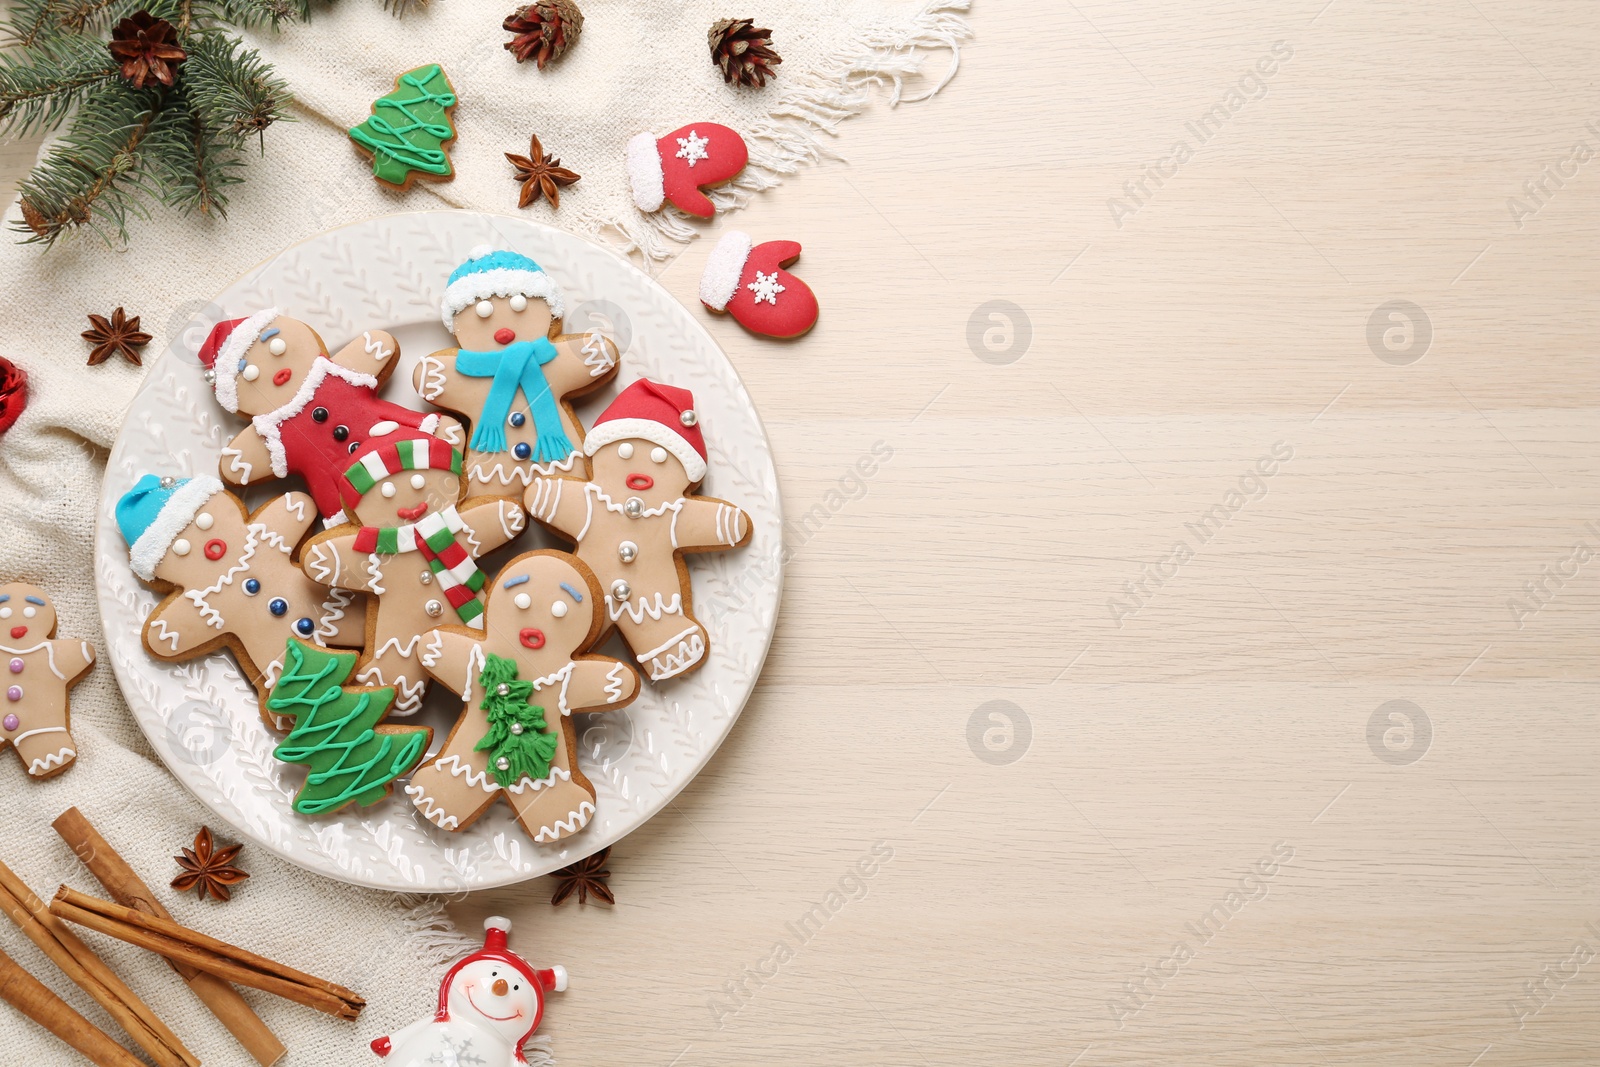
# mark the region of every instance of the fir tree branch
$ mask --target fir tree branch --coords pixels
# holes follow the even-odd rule
[[[304,21],[310,16],[309,0],[192,0],[196,18],[206,25],[231,24],[246,28],[256,28],[266,25],[276,30],[284,23]]]
[[[0,52],[0,131],[12,134],[24,134],[58,125],[69,109],[93,87],[118,77],[118,67],[103,44],[85,37],[71,36],[39,41],[29,52]]]
[[[161,92],[136,90],[115,79],[87,97],[68,131],[21,185],[23,224],[14,228],[34,234],[29,240],[51,244],[68,230],[89,225],[109,241],[105,226],[110,225],[125,240],[127,216],[144,214],[139,198],[150,193],[139,172],[141,146],[157,121],[162,105]]]
[[[236,143],[226,135],[214,129],[181,90],[169,94],[160,118],[143,146],[143,164],[162,202],[185,212],[198,210],[201,214],[224,216],[227,204],[226,187],[244,180],[239,172],[244,166]]]
[[[59,0],[13,0],[9,17],[5,21],[5,36],[15,43],[24,47],[32,46],[40,41],[60,32],[59,15]]]
[[[241,43],[220,33],[193,34],[189,40],[189,58],[184,67],[183,80],[190,104],[210,128],[238,143],[258,135],[274,122],[289,117],[286,111],[293,97],[284,81],[273,76],[272,68],[261,60],[257,51],[243,48]]]

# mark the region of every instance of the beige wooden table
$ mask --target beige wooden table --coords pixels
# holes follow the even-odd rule
[[[663,814],[612,853],[617,908],[548,907],[549,882],[460,901],[464,925],[499,910],[516,918],[520,948],[573,974],[547,1019],[565,1065],[937,1064],[1593,1065],[1600,1056],[1600,804],[1596,645],[1600,632],[1600,371],[1597,360],[1600,108],[1592,91],[1600,9],[1575,2],[1315,0],[1122,3],[989,0],[973,14],[978,38],[946,96],[847,124],[840,162],[806,173],[731,222],[764,237],[798,238],[825,318],[800,344],[759,343],[728,320],[713,326],[752,390],[775,444],[793,542],[781,623],[761,688],[712,766]],[[661,280],[692,304],[699,257],[685,256]]]

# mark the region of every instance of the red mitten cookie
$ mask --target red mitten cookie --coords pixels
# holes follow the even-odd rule
[[[772,241],[753,246],[749,235],[740,231],[728,231],[719,242],[705,265],[700,286],[700,300],[712,311],[730,313],[742,326],[754,333],[780,338],[796,337],[810,330],[820,314],[816,297],[805,281],[783,269],[800,258],[801,246],[793,241]]]
[[[659,139],[648,133],[638,134],[629,141],[626,150],[627,166],[636,204],[643,212],[657,211],[665,201],[692,215],[709,219],[714,213],[714,204],[699,190],[730,180],[743,170],[748,160],[748,149],[742,137],[733,129],[714,123],[696,123],[672,132]]]

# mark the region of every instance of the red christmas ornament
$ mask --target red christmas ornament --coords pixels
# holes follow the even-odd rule
[[[733,129],[714,123],[693,123],[658,139],[648,133],[638,134],[628,142],[626,154],[627,166],[636,204],[644,212],[657,211],[666,200],[687,213],[704,219],[714,215],[714,206],[700,189],[732,180],[748,163],[748,149],[742,137]]]
[[[28,398],[27,376],[23,369],[7,359],[0,358],[0,434],[6,433],[17,420],[26,406]]]
[[[780,338],[792,338],[808,332],[817,321],[819,308],[816,296],[804,281],[784,269],[800,258],[801,245],[791,241],[772,241],[753,246],[749,234],[732,230],[724,235],[708,259],[702,275],[699,299],[712,311],[731,314],[742,326],[754,333]]]

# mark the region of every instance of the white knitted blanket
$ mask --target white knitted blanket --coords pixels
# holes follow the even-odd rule
[[[0,531],[0,579],[27,578],[50,590],[59,608],[61,635],[86,638],[103,651],[90,566],[92,527],[105,457],[143,372],[119,361],[86,369],[85,314],[125,306],[156,339],[144,352],[149,365],[212,294],[253,265],[317,231],[376,214],[450,206],[515,214],[517,187],[503,153],[526,154],[531,133],[583,179],[562,192],[559,213],[536,203],[526,215],[660,258],[672,253],[701,227],[671,213],[642,216],[631,202],[623,146],[637,131],[664,133],[695,120],[722,123],[747,133],[752,161],[741,180],[713,195],[720,207],[736,206],[818,156],[818,136],[878,97],[890,102],[936,90],[953,72],[969,0],[831,0],[729,6],[707,0],[581,0],[586,19],[580,44],[543,71],[511,60],[500,24],[517,0],[436,0],[432,8],[397,22],[373,0],[342,0],[308,24],[251,40],[297,92],[296,121],[272,128],[225,220],[181,219],[159,207],[133,227],[127,251],[112,250],[90,234],[51,249],[0,242],[1,353],[25,367],[32,381],[32,400],[21,422],[0,440],[0,483],[9,502]],[[0,752],[0,770],[12,810],[0,857],[46,899],[63,882],[101,896],[100,888],[49,826],[62,809],[78,805],[181,921],[361,992],[370,1006],[354,1025],[248,990],[245,995],[291,1049],[286,1063],[320,1067],[378,1063],[366,1043],[431,1011],[445,962],[482,941],[480,931],[454,932],[436,901],[407,901],[314,877],[247,845],[240,862],[253,874],[228,904],[199,903],[165,888],[178,871],[171,858],[208,816],[155,758],[122,701],[109,665],[102,661],[75,691],[73,725],[80,755],[75,768],[49,782],[28,781],[18,760]],[[453,181],[399,192],[379,187],[345,135],[405,70],[433,62],[442,64],[459,94]],[[139,951],[88,933],[89,940],[209,1067],[252,1062],[164,965]],[[705,34],[714,18],[735,13],[770,27],[784,63],[764,91],[725,86],[709,58]],[[5,1063],[70,1063],[77,1056],[1,1002],[0,1043]],[[125,1036],[8,923],[0,922],[0,947],[120,1041]]]

